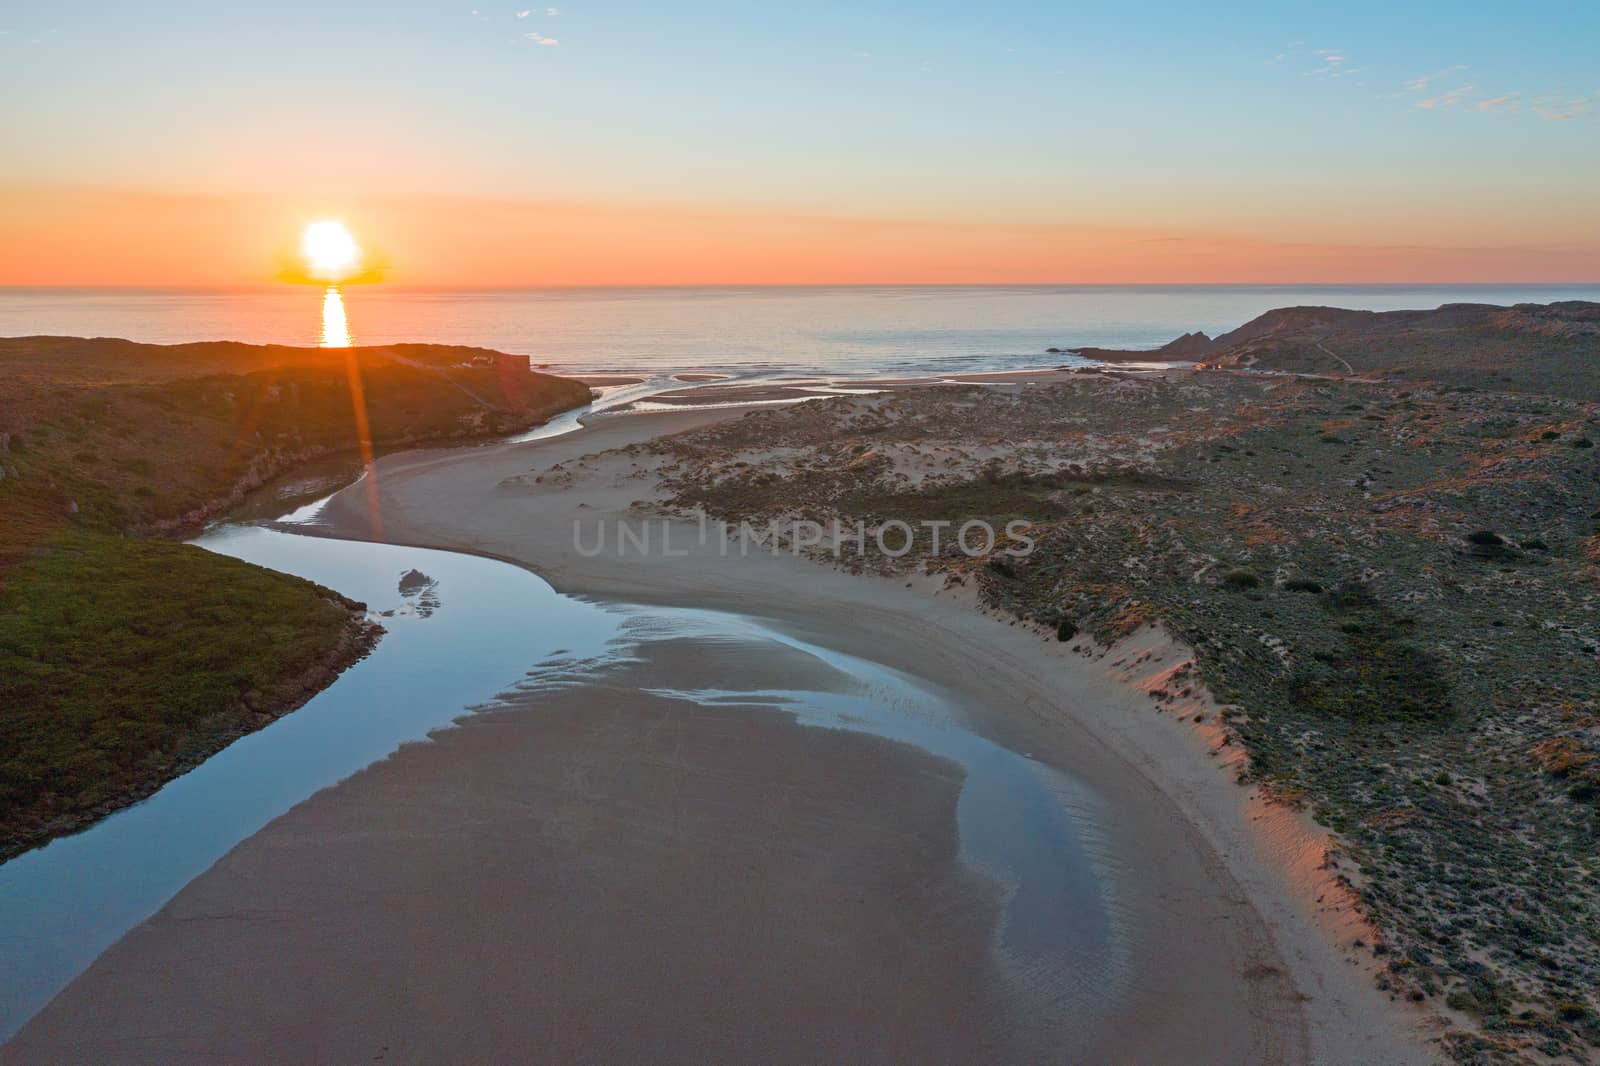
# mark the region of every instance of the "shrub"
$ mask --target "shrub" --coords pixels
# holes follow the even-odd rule
[[[1290,591],[1318,594],[1324,591],[1323,586],[1317,581],[1305,578],[1295,578],[1285,582],[1284,588]]]
[[[1340,649],[1321,648],[1288,679],[1289,702],[1309,714],[1355,723],[1443,723],[1455,714],[1451,690],[1441,663],[1424,648],[1409,641],[1410,621],[1376,602],[1368,591],[1358,586],[1342,586],[1323,599],[1342,638]]]
[[[203,757],[254,725],[254,713],[242,697],[253,689],[281,700],[296,691],[307,671],[326,664],[353,622],[349,602],[313,583],[186,545],[74,532],[48,542],[25,564],[10,571],[0,599],[0,828],[0,856],[55,814],[81,814],[124,795],[131,784],[172,777],[186,761]]]
[[[1579,437],[1571,442],[1571,447],[1578,449],[1588,449],[1594,446],[1592,441],[1586,437]]]
[[[1071,640],[1077,635],[1078,629],[1076,625],[1073,621],[1064,619],[1059,624],[1056,631],[1056,637],[1059,642],[1066,642]]]
[[[1499,534],[1486,530],[1479,530],[1467,535],[1466,540],[1470,543],[1478,546],[1491,547],[1505,547],[1506,541]]]
[[[1230,572],[1224,577],[1223,582],[1227,587],[1237,589],[1247,589],[1256,588],[1261,585],[1261,578],[1255,571],[1241,567]]]

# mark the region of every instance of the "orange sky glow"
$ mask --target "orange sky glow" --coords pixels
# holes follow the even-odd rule
[[[1599,93],[1593,56],[1600,6],[1570,2],[1559,18],[1532,19],[1518,8],[1432,0],[1396,5],[1186,4],[1171,0],[1062,4],[997,0],[976,17],[969,5],[880,2],[836,5],[587,3],[459,7],[406,0],[274,5],[127,3],[9,4],[0,25],[0,284],[251,288],[308,278],[295,250],[309,222],[337,219],[355,234],[371,281],[416,288],[721,284],[1594,283],[1600,280]]]
[[[473,288],[557,285],[1139,283],[1311,283],[1357,279],[1365,282],[1586,281],[1595,276],[1596,242],[1510,246],[1487,240],[1451,243],[1311,241],[1127,226],[842,216],[668,204],[657,206],[412,197],[355,203],[77,189],[9,189],[0,200],[0,285],[57,285],[251,287],[283,279],[307,221],[335,217],[349,225],[380,269],[367,278],[404,286]]]

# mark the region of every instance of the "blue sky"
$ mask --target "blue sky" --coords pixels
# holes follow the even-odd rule
[[[293,187],[329,197],[369,192],[639,204],[693,204],[806,214],[1152,226],[1272,239],[1327,240],[1361,226],[1419,241],[1553,242],[1600,221],[1591,190],[1600,176],[1600,4],[1375,3],[1297,4],[1096,3],[656,4],[605,2],[421,4],[11,3],[0,12],[0,183],[249,193]]]

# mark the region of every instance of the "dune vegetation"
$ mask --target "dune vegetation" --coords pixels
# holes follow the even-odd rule
[[[1461,1062],[1507,1062],[1538,1054],[1587,1061],[1600,1045],[1600,665],[1600,467],[1582,444],[1600,434],[1600,411],[1591,394],[1531,394],[1538,369],[1580,358],[1530,344],[1521,363],[1503,365],[1515,388],[1412,382],[1343,380],[1218,372],[1061,374],[1053,383],[1017,387],[937,386],[767,410],[634,449],[661,472],[678,508],[757,525],[797,518],[876,530],[891,519],[1031,519],[1034,550],[1021,557],[967,558],[947,535],[937,553],[923,536],[905,556],[844,551],[840,565],[904,577],[916,570],[976,590],[980,602],[1089,657],[1154,622],[1194,649],[1195,661],[1152,706],[1202,686],[1215,698],[1228,743],[1249,753],[1244,780],[1305,809],[1336,836],[1339,868],[1379,933],[1356,944],[1389,994],[1444,1015],[1443,1044]]]

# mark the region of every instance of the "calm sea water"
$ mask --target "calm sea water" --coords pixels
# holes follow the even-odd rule
[[[1047,347],[1155,347],[1190,329],[1221,333],[1277,306],[1308,304],[1375,310],[1430,308],[1449,302],[1517,303],[1600,298],[1600,285],[1581,286],[1109,287],[653,288],[553,289],[482,292],[424,292],[355,286],[344,293],[349,326],[354,343],[431,342],[479,345],[527,354],[558,369],[663,372],[700,369],[743,377],[789,373],[812,374],[937,373],[1050,365]],[[318,288],[284,288],[251,292],[50,289],[0,290],[0,336],[43,334],[120,337],[158,343],[227,339],[262,343],[317,344],[322,330],[323,294]]]

